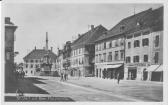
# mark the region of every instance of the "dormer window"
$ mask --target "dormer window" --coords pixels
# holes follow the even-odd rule
[[[124,31],[125,30],[125,26],[123,25],[120,26],[120,31]]]

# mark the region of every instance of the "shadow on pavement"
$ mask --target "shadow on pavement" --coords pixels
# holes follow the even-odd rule
[[[43,101],[48,102],[74,102],[74,100],[68,97],[23,97],[9,96],[5,96],[5,101],[8,102],[45,102]]]
[[[35,84],[45,84],[45,83],[38,80],[46,80],[44,79],[43,79],[35,77],[28,77],[24,79],[22,79],[24,80],[20,79],[15,82],[10,82],[9,84],[9,82],[5,84],[5,93],[16,93],[17,88],[18,89],[20,89],[25,93],[40,94],[49,94],[49,93],[42,89],[34,85]]]

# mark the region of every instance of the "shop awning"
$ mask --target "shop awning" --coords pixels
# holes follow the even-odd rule
[[[105,65],[104,68],[117,68],[123,65],[121,64],[117,64],[115,65]]]
[[[154,71],[158,68],[159,68],[160,65],[152,65],[148,67],[146,71]]]
[[[75,68],[71,68],[68,70],[78,70]]]
[[[163,70],[163,65],[161,65],[153,72],[162,72]]]

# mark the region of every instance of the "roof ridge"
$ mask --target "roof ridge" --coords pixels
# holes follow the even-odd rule
[[[102,26],[101,24],[97,26],[92,30],[89,30],[81,35],[78,39],[73,42],[72,45],[73,45],[83,37],[86,36],[87,38],[86,34],[87,36],[90,31],[92,35],[98,28]],[[90,36],[90,35],[89,34],[89,36]]]

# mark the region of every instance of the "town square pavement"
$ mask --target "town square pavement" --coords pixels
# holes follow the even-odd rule
[[[38,82],[33,82],[33,86],[30,90],[28,85],[25,87],[23,87],[23,91],[25,91],[24,95],[27,96],[35,96],[58,97],[66,97],[72,100],[73,101],[86,101],[105,102],[133,102],[158,102],[163,101],[163,83],[161,82],[144,81],[130,80],[121,80],[119,85],[118,83],[117,85],[117,81],[115,80],[102,79],[94,77],[79,78],[77,77],[69,77],[67,81],[60,81],[60,77],[58,77],[57,77],[37,76],[39,77],[25,77],[28,78],[34,78],[38,79]],[[15,96],[15,93],[7,92],[6,92],[5,96]],[[33,89],[35,86],[37,89]],[[33,91],[34,90],[34,92],[30,92],[31,90]]]

